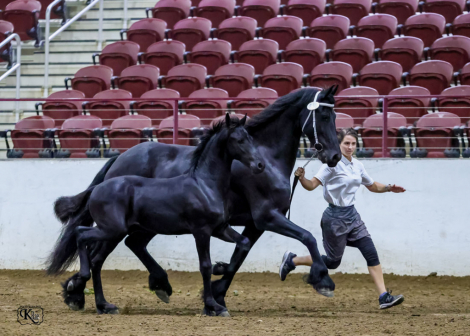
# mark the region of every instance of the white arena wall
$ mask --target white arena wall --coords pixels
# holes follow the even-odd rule
[[[469,214],[470,160],[432,159],[407,159],[403,160],[387,159],[370,159],[363,162],[370,175],[379,182],[400,184],[407,189],[406,194],[373,194],[363,187],[358,192],[356,205],[374,240],[385,272],[405,275],[426,275],[433,272],[443,275],[470,276],[470,219]],[[52,205],[57,196],[72,195],[84,190],[106,161],[102,159],[87,160],[0,160],[0,269],[40,269],[60,232],[61,225],[53,213]],[[158,236],[149,244],[149,251],[165,269],[185,271],[198,271],[197,254],[192,236]],[[288,249],[298,254],[306,254],[306,248],[298,242],[272,233],[265,233],[252,250],[241,270],[248,272],[276,272],[284,251]],[[309,193],[299,185],[294,198],[292,209],[292,221],[310,231],[318,240],[320,251],[323,252],[320,225],[320,218],[327,204],[323,199],[321,189]],[[145,268],[122,242],[105,263],[105,268],[126,270]],[[366,264],[357,250],[348,247],[338,271],[350,273],[367,273]],[[228,261],[235,246],[213,239],[211,254],[214,261]],[[313,177],[321,163],[314,161],[307,166],[307,177]],[[296,271],[307,272],[307,268],[298,267]],[[306,160],[298,160],[298,165],[303,165]]]

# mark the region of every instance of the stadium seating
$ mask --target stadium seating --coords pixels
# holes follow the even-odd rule
[[[31,116],[23,119],[16,123],[15,129],[11,131],[11,137],[14,147],[8,154],[8,157],[13,158],[49,158],[53,157],[53,136],[50,131],[55,127],[55,123],[53,119],[46,116]]]
[[[286,47],[284,52],[282,52],[281,57],[284,62],[291,62],[300,64],[304,69],[304,73],[309,73],[319,64],[323,63],[325,56],[326,47],[326,43],[320,39],[312,38],[306,38],[293,41]]]
[[[339,92],[335,98],[335,109],[340,112],[352,116],[355,126],[361,126],[366,118],[376,113],[379,99],[374,97],[379,95],[376,89],[367,87],[357,86],[359,87],[348,88]],[[361,96],[370,96],[368,97],[359,97]]]
[[[170,40],[168,41],[163,41],[157,42],[148,47],[147,51],[139,55],[141,63],[149,64],[157,66],[160,70],[160,75],[167,75],[168,72],[172,67],[183,64],[185,50],[185,46],[182,42],[174,40]]]
[[[231,45],[229,42],[222,40],[215,40],[205,41],[200,42],[194,46],[192,52],[188,52],[186,56],[187,58],[187,62],[200,64],[206,67],[208,75],[213,75],[218,68],[229,63],[231,51]]]
[[[182,97],[187,97],[193,92],[200,89],[203,89],[205,85],[205,81],[207,74],[207,69],[203,66],[199,64],[194,64],[190,63],[179,65],[174,67],[169,70],[167,76],[162,78],[162,84],[165,88],[169,88],[178,91]]]
[[[327,15],[315,19],[306,30],[306,36],[320,39],[324,41],[327,45],[327,49],[332,49],[339,40],[345,39],[348,35],[350,25],[350,21],[347,17],[340,15]]]
[[[355,29],[355,34],[359,37],[363,37],[371,39],[374,42],[375,48],[382,48],[383,44],[388,40],[394,37],[397,27],[397,20],[394,16],[387,14],[376,14],[374,15],[366,16],[360,19]]]
[[[466,124],[470,119],[470,85],[461,85],[459,86],[452,87],[444,90],[437,99],[437,105],[440,111],[445,111],[450,112],[460,117],[462,122]]]
[[[446,61],[453,65],[453,70],[456,71],[460,70],[466,63],[470,61],[470,38],[463,36],[447,36],[438,39],[433,43],[429,51],[429,58],[436,60],[441,60]]]
[[[99,92],[110,89],[111,84],[111,80],[113,73],[113,69],[107,66],[103,65],[96,65],[85,67],[77,71],[73,78],[65,78],[65,86],[68,91],[68,83],[70,80],[72,89],[80,91],[84,93],[86,98],[91,98]]]
[[[372,61],[374,53],[374,42],[368,38],[360,37],[356,37],[354,38],[344,39],[338,42],[330,53],[329,56],[330,60],[344,62],[349,64],[353,67],[353,71],[356,73],[360,71],[364,66]]]
[[[254,40],[243,43],[238,51],[234,55],[234,59],[238,62],[250,64],[255,67],[255,74],[262,74],[264,70],[270,65],[275,64],[277,59],[278,55],[279,46],[277,42],[269,39],[260,39],[258,40]]]
[[[57,157],[64,158],[97,158],[101,156],[100,149],[100,141],[99,136],[102,125],[101,119],[95,116],[89,115],[81,115],[66,119],[59,130],[56,132],[59,139],[61,148],[56,155]]]
[[[252,88],[254,82],[255,70],[253,66],[248,64],[242,63],[235,63],[231,64],[228,64],[221,67],[216,70],[215,75],[209,78],[209,82],[212,87],[223,89],[229,93],[229,97],[235,97],[241,92],[248,89]]]
[[[460,15],[456,17],[452,24],[450,28],[450,32],[454,35],[460,35],[470,37],[470,13],[466,13]]]
[[[333,4],[329,9],[331,14],[336,14],[345,16],[349,18],[351,25],[357,25],[360,19],[366,16],[370,13],[372,5],[372,0],[335,0]]]
[[[325,10],[326,2],[325,0],[289,0],[287,4],[282,9],[284,15],[296,16],[302,19],[304,26],[308,26],[315,19],[322,16]]]
[[[190,13],[191,5],[191,0],[160,0],[156,2],[156,3],[154,8],[146,10],[148,18],[148,12],[151,11],[153,18],[158,18],[164,20],[167,24],[167,29],[172,29],[177,22],[188,17]]]
[[[191,140],[195,132],[194,131],[198,132],[201,125],[201,120],[196,116],[188,114],[184,115],[178,115],[178,137],[177,144],[182,145],[190,145],[195,143]],[[167,143],[169,144],[173,143],[173,130],[174,132],[173,123],[174,125],[173,115],[161,121],[157,135],[158,141],[163,143]]]
[[[447,62],[438,60],[432,60],[430,61],[425,61],[417,64],[411,69],[409,79],[409,84],[412,85],[425,87],[429,90],[431,94],[440,94],[445,88],[449,87],[452,79],[453,73],[453,68],[451,64]]]
[[[118,89],[116,90],[108,90],[97,93],[93,98],[101,100],[97,101],[92,101],[84,103],[84,109],[91,115],[99,117],[102,121],[104,127],[110,126],[114,120],[118,118],[129,114],[130,100],[132,98],[132,94],[124,90]],[[116,100],[114,99],[130,99],[128,100]]]
[[[201,125],[205,126],[209,125],[213,119],[223,115],[227,108],[227,100],[202,100],[201,101],[193,100],[184,101],[181,106],[182,110],[189,114],[194,115],[200,118]],[[227,91],[217,88],[209,88],[195,91],[189,95],[189,98],[201,98],[205,99],[216,98],[229,98],[229,95]]]
[[[353,128],[354,126],[354,120],[350,115],[338,112],[336,112],[336,119],[335,121],[336,129],[339,130],[346,128]]]
[[[208,19],[212,22],[212,27],[217,28],[219,27],[220,23],[226,19],[230,18],[234,15],[235,11],[235,0],[202,0],[194,11],[194,16],[201,17]]]
[[[133,98],[137,98],[142,96],[146,92],[158,88],[158,81],[160,74],[159,68],[153,65],[149,64],[141,64],[137,65],[131,66],[123,70],[120,76],[113,77],[112,82],[113,88],[117,88],[125,90],[131,93]]]
[[[221,22],[218,29],[213,29],[213,36],[218,39],[227,41],[231,43],[233,50],[239,50],[240,46],[246,41],[253,40],[256,34],[257,23],[255,19],[248,17],[239,16],[235,17],[229,18]]]
[[[36,103],[35,106],[37,114],[39,116],[39,106],[41,106],[42,115],[52,118],[55,122],[55,127],[60,127],[65,120],[82,114],[82,104],[85,100],[85,96],[83,92],[75,90],[65,90],[52,93],[48,98],[48,101],[41,103]],[[59,101],[65,99],[83,99],[84,100]],[[49,101],[49,99],[61,99],[57,101]]]
[[[113,69],[113,75],[119,76],[124,69],[130,66],[137,64],[139,49],[140,51],[140,47],[137,43],[130,41],[119,41],[108,45],[104,47],[101,53],[97,53],[92,55],[93,62],[96,66],[95,56],[99,56],[99,64],[108,66]]]
[[[253,99],[251,100],[235,100],[230,103],[230,108],[242,114],[246,114],[250,117],[252,117],[260,112],[265,108],[271,104],[278,98],[278,94],[275,90],[268,88],[253,88],[241,92],[237,97],[238,98]]]
[[[361,70],[357,79],[360,86],[366,86],[374,88],[378,91],[380,95],[386,95],[392,90],[398,87],[400,84],[401,77],[403,72],[401,65],[395,62],[389,61],[380,61],[365,65]]]
[[[424,43],[424,47],[430,47],[434,41],[442,36],[445,30],[446,23],[445,19],[442,15],[434,13],[424,13],[411,16],[406,20],[405,24],[401,30],[401,33],[406,36],[413,36],[421,39]]]
[[[12,23],[7,21],[1,20],[0,21],[0,43],[1,43],[14,31],[14,27]],[[0,59],[2,59],[5,61],[10,62],[10,53],[11,45],[9,42],[8,44],[0,48]]]
[[[467,63],[460,71],[458,75],[458,79],[461,85],[470,85],[470,63]]]
[[[238,11],[238,15],[251,17],[257,20],[258,26],[263,27],[268,20],[275,17],[279,14],[280,0],[245,0],[241,6]]]
[[[419,0],[382,0],[376,4],[375,9],[376,13],[380,13],[389,14],[395,16],[399,24],[404,24],[409,17],[416,14],[418,10]]]
[[[263,71],[263,75],[259,77],[258,81],[258,85],[263,87],[267,87],[273,89],[277,92],[279,96],[285,95],[301,86],[304,72],[302,66],[298,64],[289,62],[283,62],[285,63],[274,64],[269,66]]]
[[[282,16],[269,19],[259,33],[261,37],[272,40],[277,41],[281,50],[285,49],[289,43],[297,39],[301,36],[302,32],[303,23],[301,19],[297,17],[291,16]]]
[[[211,21],[205,18],[194,17],[181,20],[177,22],[172,30],[168,32],[169,38],[180,41],[184,43],[186,47],[186,51],[191,51],[194,46],[198,43],[205,40],[209,39],[212,26]]]
[[[152,137],[152,123],[149,117],[142,115],[126,115],[113,121],[110,128],[106,133],[109,140],[110,148],[105,151],[105,157],[113,156],[124,152],[130,148],[143,142],[148,141],[148,139]]]
[[[462,13],[465,8],[466,2],[465,0],[426,0],[424,3],[422,8],[423,12],[428,12],[442,14],[445,18],[447,23],[452,23],[455,18]]]
[[[386,41],[379,52],[379,58],[384,61],[392,61],[398,63],[402,66],[404,72],[409,72],[413,66],[422,60],[423,56],[424,44],[421,39],[414,37],[408,36],[410,37],[397,37]]]
[[[163,119],[173,115],[175,106],[178,106],[178,101],[170,100],[170,98],[178,99],[180,96],[179,92],[171,89],[156,89],[144,93],[139,101],[131,102],[130,106],[132,112],[149,117],[152,121],[152,126],[158,126]]]
[[[165,31],[167,27],[166,22],[160,19],[151,18],[147,18],[138,21],[132,24],[128,30],[121,30],[121,40],[123,40],[123,35],[125,32],[127,36],[127,40],[135,42],[140,45],[140,51],[145,51],[152,44],[156,42],[163,41],[165,38]]]
[[[5,9],[2,13],[2,19],[11,22],[14,27],[14,33],[17,33],[22,41],[31,40],[35,40],[37,46],[39,45],[38,26],[39,14],[41,10],[41,4],[39,1],[29,0],[16,0],[6,5]]]
[[[313,69],[310,75],[307,79],[309,85],[313,87],[328,87],[332,85],[338,85],[337,93],[341,92],[344,89],[348,88],[352,84],[353,69],[351,65],[343,62],[327,62],[319,65]]]
[[[430,97],[419,97],[422,96],[429,96],[430,94],[429,90],[425,88],[417,86],[405,86],[394,89],[388,95],[395,96],[416,96],[412,98],[408,97],[387,98],[387,102],[389,111],[398,113],[406,117],[408,126],[416,123],[419,118],[427,113],[430,106]]]

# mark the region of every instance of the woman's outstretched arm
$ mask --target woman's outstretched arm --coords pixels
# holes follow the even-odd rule
[[[315,189],[320,185],[321,185],[320,181],[316,178],[315,177],[310,180],[305,178],[305,172],[304,168],[300,167],[296,169],[295,176],[299,176],[299,180],[301,184],[306,190],[311,191]]]
[[[390,185],[385,185],[381,183],[375,181],[372,185],[368,186],[366,186],[369,191],[376,193],[392,192],[397,193],[401,193],[406,191],[403,187],[395,185],[396,184]]]

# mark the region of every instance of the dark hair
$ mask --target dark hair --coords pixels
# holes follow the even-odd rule
[[[358,138],[358,134],[357,131],[352,128],[343,128],[345,129],[341,129],[337,134],[339,143],[341,144],[345,137],[346,136],[353,136],[356,140],[357,144],[359,142]]]

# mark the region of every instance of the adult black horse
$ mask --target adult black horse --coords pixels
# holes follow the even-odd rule
[[[290,185],[290,177],[296,161],[296,156],[302,132],[306,134],[311,143],[321,143],[323,147],[317,157],[323,162],[334,168],[341,158],[341,153],[336,135],[335,114],[331,107],[317,104],[313,113],[306,106],[313,101],[328,104],[334,104],[334,95],[338,86],[334,86],[320,92],[312,88],[305,88],[281,97],[259,114],[247,122],[246,128],[266,163],[266,167],[263,173],[254,175],[240,163],[235,161],[232,166],[231,191],[229,195],[231,206],[230,226],[245,226],[242,235],[248,238],[252,247],[265,231],[271,231],[298,240],[307,247],[312,257],[313,263],[307,281],[319,293],[326,296],[332,296],[335,286],[319,253],[316,240],[311,233],[288,220],[285,215],[289,207]],[[189,169],[194,147],[189,147],[148,142],[134,147],[118,157],[109,160],[91,183],[90,188],[112,177],[128,175],[165,178],[181,175]],[[146,232],[136,232],[127,237],[125,243],[143,263],[149,271],[149,288],[153,290],[164,290],[171,296],[171,288],[165,271],[159,266],[145,248],[154,236]],[[225,296],[233,278],[246,257],[250,249],[236,246],[229,265],[224,268],[222,278],[211,283],[214,297],[219,304],[225,306]],[[82,216],[86,218],[89,226],[93,224],[87,205],[87,190],[75,196],[62,198],[56,204],[55,213],[64,224],[72,216]],[[68,298],[68,304],[73,297],[83,301],[83,293],[75,293],[64,288],[64,296]],[[106,247],[96,246],[97,250]]]

